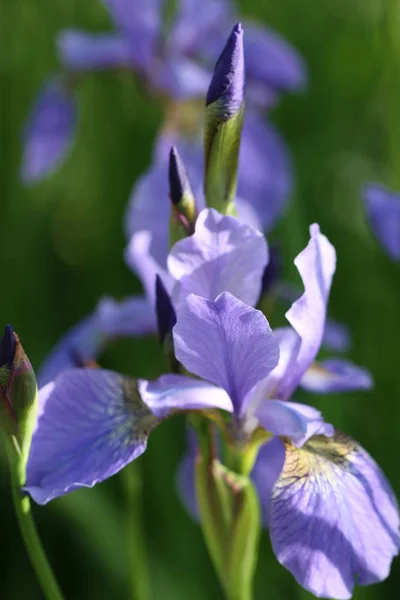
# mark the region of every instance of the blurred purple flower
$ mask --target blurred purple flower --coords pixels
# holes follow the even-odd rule
[[[45,84],[35,102],[26,124],[24,132],[24,153],[21,171],[22,180],[27,183],[38,181],[46,174],[56,169],[65,158],[72,144],[76,131],[77,109],[75,99],[71,92],[66,81],[62,77],[53,78]]]
[[[376,184],[370,184],[365,187],[363,196],[369,222],[372,230],[377,238],[392,260],[400,261],[400,194],[391,191],[383,186]]]
[[[115,28],[115,33],[98,34],[72,29],[63,30],[57,37],[57,48],[63,68],[69,74],[102,70],[129,69],[138,72],[150,93],[167,97],[177,102],[204,97],[211,78],[212,68],[225,41],[223,32],[232,27],[237,19],[232,9],[231,3],[226,0],[205,0],[200,11],[195,0],[180,0],[169,31],[164,31],[163,6],[165,0],[103,0]],[[254,98],[253,107],[265,108],[283,91],[291,91],[303,88],[307,79],[305,64],[295,50],[277,34],[266,28],[250,25],[246,34],[245,60],[250,93],[248,103]],[[50,173],[65,157],[70,144],[75,126],[76,115],[69,113],[69,130],[55,126],[54,132],[49,121],[46,125],[47,137],[43,137],[40,145],[31,141],[30,137],[39,136],[43,121],[36,109],[29,116],[25,142],[22,175],[25,182],[36,181]],[[47,99],[47,109],[59,110],[60,99],[50,94]],[[50,145],[50,138],[58,138],[58,146],[54,154],[54,148],[46,145],[46,139]]]

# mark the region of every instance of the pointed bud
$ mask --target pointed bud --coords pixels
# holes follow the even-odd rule
[[[178,364],[175,356],[173,343],[172,330],[177,321],[175,310],[170,297],[159,275],[156,275],[156,304],[157,326],[159,338],[160,342],[164,345],[165,352],[170,368],[172,372],[177,372],[177,366]]]
[[[176,147],[172,147],[170,151],[169,164],[169,183],[170,199],[172,204],[172,208],[170,232],[170,245],[172,246],[177,241],[193,233],[195,220],[197,215],[195,199],[190,184],[186,169]]]
[[[216,209],[223,214],[234,213],[233,203],[236,189],[239,150],[244,111],[244,96],[245,82],[243,40],[243,31],[241,25],[237,24],[233,29],[222,52],[216,64],[214,74],[206,97],[205,136],[204,148],[205,152],[205,193],[207,205]]]
[[[10,325],[6,325],[0,344],[0,403],[1,425],[4,429],[6,434],[15,438],[21,451],[23,461],[27,458],[33,426],[35,420],[37,403],[37,392],[36,379],[30,363],[24,351],[18,336]]]

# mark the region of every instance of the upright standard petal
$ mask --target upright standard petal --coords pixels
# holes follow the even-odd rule
[[[364,200],[370,225],[377,238],[392,260],[400,261],[400,194],[391,191],[383,186],[375,184],[369,184],[364,191]]]
[[[57,168],[66,157],[70,148],[76,132],[77,109],[74,97],[66,81],[60,77],[56,77],[47,82],[35,102],[26,123],[23,136],[24,144],[21,171],[21,177],[25,183],[32,183],[45,177]]]
[[[266,123],[259,115],[246,111],[243,127],[240,149],[237,196],[235,203],[239,216],[245,211],[251,211],[254,216],[252,220],[258,229],[262,231],[271,229],[287,208],[293,184],[292,167],[290,154],[283,139],[271,124]]]
[[[313,363],[307,370],[300,381],[300,386],[309,391],[316,393],[323,393],[338,392],[356,390],[367,390],[372,388],[373,384],[373,379],[367,370],[354,364],[349,361],[342,359],[331,358]]]
[[[218,387],[204,381],[200,381],[189,377],[170,374],[172,375],[164,375],[155,381],[139,380],[139,391],[143,400],[154,414],[160,419],[164,419],[172,414],[177,412],[197,410],[207,410],[215,408],[221,409],[229,412],[233,411],[232,403],[226,391]]]
[[[245,396],[257,383],[268,375],[279,361],[279,348],[267,321],[261,312],[250,307],[225,291],[212,302],[191,294],[179,308],[177,315],[177,322],[173,331],[176,358],[192,373],[212,382],[226,390],[233,403],[235,413],[241,418],[246,410]]]
[[[178,281],[175,291],[175,300],[179,305],[191,292],[212,301],[224,291],[229,292],[247,304],[255,306],[260,295],[263,273],[268,260],[268,248],[264,236],[234,217],[224,216],[212,209],[203,209],[197,220],[194,234],[176,243],[169,254],[168,267],[171,274]]]
[[[146,69],[150,67],[152,61],[156,55],[158,41],[161,34],[161,30],[163,14],[162,9],[164,0],[102,0],[108,8],[118,30],[122,32],[126,38],[130,48],[131,59],[139,68]]]
[[[145,451],[149,433],[159,422],[141,398],[134,380],[109,371],[97,369],[73,369],[67,371],[41,389],[39,395],[39,411],[27,467],[27,481],[25,490],[40,504],[44,504],[52,499],[81,487],[91,487],[114,474]]]
[[[336,254],[333,247],[325,236],[320,233],[319,226],[315,224],[310,227],[311,238],[308,245],[296,258],[294,262],[302,278],[305,290],[303,294],[292,306],[286,314],[288,320],[301,339],[299,351],[294,364],[284,375],[278,389],[278,397],[284,400],[288,398],[297,386],[302,376],[314,360],[321,345],[324,333],[328,299],[332,280],[336,264]]]
[[[284,455],[284,464],[280,475],[272,486],[263,486],[260,476],[268,470],[271,459],[268,444],[262,449],[258,458],[258,466],[253,473],[267,517],[273,549],[278,559],[294,576],[301,585],[318,597],[347,599],[351,597],[355,583],[364,586],[387,578],[393,557],[398,553],[400,541],[398,507],[390,486],[379,468],[367,452],[345,435],[338,433],[332,438],[315,436],[300,449],[276,439],[274,455],[277,461]]]
[[[86,363],[97,359],[107,342],[117,337],[127,337],[141,335],[154,332],[156,328],[154,311],[146,298],[135,296],[120,302],[108,297],[101,299],[94,312],[83,319],[64,335],[45,359],[39,370],[38,377],[39,388],[43,386],[54,379],[60,372],[73,367],[82,366]]]
[[[65,68],[73,71],[120,68],[131,66],[131,62],[129,46],[126,40],[120,36],[113,34],[94,34],[83,31],[72,29],[66,29],[58,34],[56,42],[60,58]]]

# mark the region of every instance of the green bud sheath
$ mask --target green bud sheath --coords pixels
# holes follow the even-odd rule
[[[18,336],[11,327],[7,326],[0,344],[0,400],[3,432],[13,447],[18,453],[18,464],[22,485],[24,481],[25,471],[37,409],[38,395],[35,375],[29,360],[24,351]]]
[[[204,187],[207,206],[214,208],[223,214],[234,214],[234,199],[236,191],[238,163],[240,144],[244,113],[244,99],[245,81],[243,43],[243,31],[239,23],[233,29],[221,54],[216,64],[214,74],[207,95],[205,117],[205,133],[204,144],[205,164]]]

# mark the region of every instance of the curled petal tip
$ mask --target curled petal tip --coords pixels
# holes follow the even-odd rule
[[[244,69],[243,32],[240,22],[234,27],[216,64],[214,74],[209,87],[206,100],[206,107],[215,101],[222,101],[228,118],[237,113],[244,99],[245,76]]]

